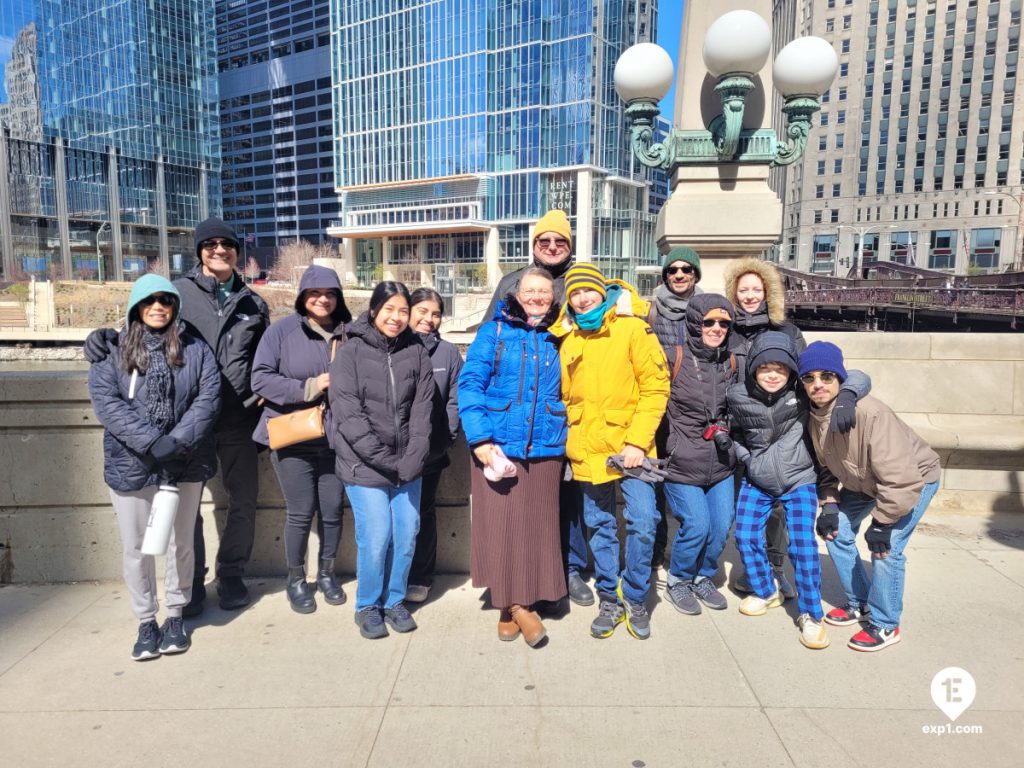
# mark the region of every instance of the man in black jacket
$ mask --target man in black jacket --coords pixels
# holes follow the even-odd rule
[[[200,262],[192,271],[173,282],[182,297],[181,317],[189,333],[203,340],[213,350],[221,376],[221,407],[214,431],[222,482],[228,494],[228,509],[217,557],[218,592],[221,608],[229,610],[249,605],[250,599],[242,578],[253,547],[258,486],[257,446],[251,439],[259,414],[250,384],[253,361],[258,343],[269,324],[269,310],[263,299],[249,289],[236,269],[240,244],[232,228],[216,217],[200,222],[195,231],[196,254]],[[202,612],[205,596],[205,545],[202,516],[197,514],[195,533],[195,573],[191,603],[183,611],[184,616],[195,616]],[[85,356],[92,363],[107,357],[107,344],[116,343],[116,334],[110,329],[97,329],[85,343]]]

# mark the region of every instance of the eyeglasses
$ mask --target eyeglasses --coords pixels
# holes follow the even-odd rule
[[[800,380],[805,384],[813,384],[815,380],[819,380],[823,383],[830,384],[838,378],[836,373],[826,371],[808,373],[800,376]]]
[[[237,250],[237,244],[232,241],[224,239],[209,239],[211,240],[206,240],[201,243],[201,248],[205,250],[215,250],[218,246],[223,248],[226,250]]]
[[[549,298],[553,296],[553,291],[548,289],[529,289],[531,290],[520,291],[518,295],[527,298]]]
[[[175,299],[172,295],[166,294],[154,294],[144,298],[139,302],[141,306],[148,307],[158,302],[162,307],[174,307]]]
[[[705,319],[701,322],[704,328],[711,328],[717,325],[726,330],[730,328],[732,324],[731,320],[711,319]]]
[[[682,266],[671,266],[667,268],[667,274],[671,275],[675,275],[677,273],[681,273],[685,275],[689,275],[694,274],[695,271],[693,267],[689,265]]]
[[[569,244],[567,240],[563,238],[549,239],[550,238],[535,239],[535,245],[543,249],[548,249],[555,246],[558,249],[566,249]]]

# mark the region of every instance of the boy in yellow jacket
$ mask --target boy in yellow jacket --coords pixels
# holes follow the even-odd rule
[[[655,458],[654,435],[667,405],[669,380],[665,356],[655,335],[641,318],[647,316],[648,306],[626,282],[606,279],[595,265],[587,263],[574,265],[565,275],[566,306],[550,332],[561,339],[562,396],[566,405],[569,428],[566,451],[575,478],[583,491],[584,519],[590,531],[590,543],[595,565],[595,580],[600,599],[599,612],[590,629],[595,638],[609,637],[624,619],[631,635],[642,640],[650,636],[650,622],[645,603],[649,588],[651,559],[658,516],[653,484],[607,467],[607,457],[621,453],[626,470],[642,466],[646,457]],[[625,567],[620,571],[616,511],[616,481],[620,484],[625,501],[626,545]]]

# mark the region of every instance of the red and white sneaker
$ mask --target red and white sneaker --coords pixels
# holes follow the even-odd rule
[[[900,631],[898,627],[891,630],[885,630],[869,624],[867,627],[854,635],[848,643],[848,647],[858,652],[876,652],[901,641]]]
[[[865,603],[860,606],[856,606],[848,605],[841,607],[834,608],[825,615],[824,621],[833,626],[847,626],[862,622],[867,621],[869,614],[869,608]]]

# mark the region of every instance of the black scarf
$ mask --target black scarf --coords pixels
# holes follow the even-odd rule
[[[757,333],[770,327],[770,320],[768,314],[767,301],[762,301],[758,307],[751,313],[746,312],[738,303],[735,307],[735,327],[738,333],[745,337],[749,337]]]
[[[148,353],[148,363],[146,373],[147,395],[146,409],[148,418],[153,426],[166,433],[173,424],[173,380],[166,356],[164,334],[145,328],[142,339],[142,343]]]

